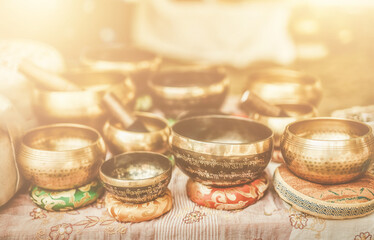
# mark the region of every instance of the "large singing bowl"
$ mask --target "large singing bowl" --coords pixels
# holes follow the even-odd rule
[[[284,160],[290,170],[297,176],[310,181],[322,184],[336,184],[349,182],[362,176],[368,169],[374,156],[374,138],[371,127],[361,122],[351,120],[334,118],[312,118],[312,119],[296,121],[287,126],[281,140],[281,149]]]
[[[96,178],[98,174],[100,165],[104,161],[106,152],[105,143],[99,132],[92,128],[83,125],[73,124],[55,124],[39,127],[28,131],[23,137],[17,159],[22,175],[28,180],[39,187],[54,190],[62,190],[76,188],[87,184]]]
[[[160,72],[149,79],[148,83],[155,105],[170,116],[176,116],[185,111],[214,108],[219,110],[228,92],[229,83],[229,79],[225,73],[217,69],[210,69],[208,70],[176,71]]]
[[[263,124],[245,118],[229,116],[215,115],[208,115],[184,119],[179,121],[172,126],[171,145],[177,166],[192,179],[200,182],[206,185],[219,186],[231,186],[249,182],[259,177],[267,166],[271,158],[273,149],[273,134],[272,130]]]

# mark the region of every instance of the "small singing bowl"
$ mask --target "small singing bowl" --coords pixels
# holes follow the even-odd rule
[[[155,105],[170,116],[178,116],[181,112],[201,109],[214,108],[219,109],[221,106],[227,94],[229,85],[229,79],[225,73],[216,69],[208,69],[210,70],[192,71],[176,71],[160,72],[149,79],[148,83]]]
[[[23,137],[17,159],[22,175],[34,184],[42,188],[53,190],[65,190],[79,187],[92,181],[98,174],[99,168],[101,164],[105,159],[106,149],[104,141],[99,132],[92,128],[83,125],[75,124],[55,124],[40,127],[30,130]]]
[[[161,58],[155,54],[150,52],[133,46],[129,46],[122,44],[114,44],[112,45],[104,46],[88,47],[83,50],[80,57],[80,61],[85,65],[95,70],[102,71],[120,71],[126,73],[133,73],[148,70],[156,70],[161,62]]]
[[[164,155],[157,153],[139,151],[139,152],[124,153],[116,156],[104,162],[100,168],[100,177],[107,191],[115,195],[115,197],[124,202],[131,203],[141,203],[153,201],[164,194],[171,179],[172,165],[169,159]]]
[[[368,169],[374,156],[374,139],[371,127],[363,123],[352,120],[333,118],[314,118],[306,120],[300,120],[292,123],[287,126],[281,138],[281,144],[280,146],[283,157],[288,167],[295,175],[309,181],[322,184],[336,184],[349,182],[362,176]]]
[[[146,123],[147,129],[150,132],[137,132],[126,130],[122,125],[122,124],[114,119],[110,119],[105,123],[103,131],[104,136],[113,154],[117,154],[125,152],[136,151],[149,151],[161,153],[165,153],[169,149],[169,145],[168,141],[170,134],[170,129],[167,120],[161,117],[151,113],[141,112],[136,112],[135,115],[140,122]]]
[[[131,80],[122,74],[111,72],[79,71],[73,71],[63,76],[80,86],[83,90],[75,91],[52,91],[36,87],[33,96],[34,107],[38,116],[43,123],[68,122],[80,123],[102,128],[105,120],[106,111],[102,104],[102,98],[107,91],[113,91],[120,100],[122,104],[126,105],[132,103],[135,97],[135,89]],[[101,126],[95,126],[100,122]]]
[[[312,105],[317,106],[321,100],[322,94],[321,80],[312,75],[289,69],[278,67],[274,67],[272,68],[264,69],[254,72],[249,76],[247,89],[254,92],[263,99],[274,104],[287,102],[288,103],[308,103]]]
[[[291,103],[284,104],[277,104],[277,106],[283,109],[290,116],[286,117],[275,117],[264,115],[257,113],[254,115],[254,119],[258,121],[263,123],[272,129],[274,133],[274,144],[275,148],[279,148],[280,144],[280,139],[287,125],[295,121],[299,120],[312,118],[317,116],[317,111],[312,105],[304,103],[295,104]]]
[[[260,176],[268,164],[271,158],[273,150],[273,133],[271,129],[263,124],[246,118],[220,115],[210,115],[208,116],[201,116],[184,119],[177,122],[172,126],[171,143],[172,152],[175,158],[177,166],[187,175],[194,180],[207,185],[222,187],[232,186],[246,183],[252,181]]]

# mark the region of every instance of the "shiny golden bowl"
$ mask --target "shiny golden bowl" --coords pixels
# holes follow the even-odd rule
[[[217,115],[204,116],[194,117],[178,121],[172,127],[171,142],[172,152],[175,158],[177,166],[186,174],[194,180],[198,181],[206,185],[221,186],[232,186],[249,182],[259,177],[268,164],[271,158],[273,150],[273,134],[272,130],[263,124],[258,122],[252,121],[246,118]]]
[[[105,123],[103,132],[111,151],[115,154],[126,152],[135,151],[149,151],[161,153],[165,153],[169,149],[169,145],[168,141],[170,133],[170,128],[169,128],[167,120],[161,117],[151,113],[142,112],[138,112],[134,114],[140,122],[146,123],[147,128],[150,132],[139,132],[129,131],[124,129],[121,123],[113,119],[110,119]]]
[[[133,203],[142,203],[151,201],[163,195],[164,194],[171,179],[172,167],[171,161],[165,156],[161,154],[148,152],[130,152],[117,155],[103,163],[100,169],[100,176],[105,188],[117,198],[124,202]]]
[[[285,68],[277,67],[273,68],[268,68],[253,72],[249,77],[248,82],[247,89],[256,93],[258,96],[267,101],[274,104],[285,103],[308,103],[317,107],[322,97],[322,92],[321,81],[314,76],[304,73]]]
[[[288,125],[281,139],[281,149],[283,157],[289,169],[295,174],[300,177],[313,182],[324,184],[331,184],[346,183],[362,176],[368,169],[374,156],[374,138],[371,127],[363,123],[352,120],[333,118],[314,118],[312,119],[296,121]]]
[[[136,87],[138,95],[144,94],[148,92],[147,81],[150,77],[152,73],[158,69],[162,61],[160,57],[153,53],[139,48],[138,47],[122,44],[111,44],[113,45],[87,47],[81,52],[80,60],[83,65],[87,66],[91,69],[98,71],[115,71],[124,73],[129,75],[133,81]]]
[[[291,123],[295,121],[305,119],[312,118],[317,116],[317,110],[313,106],[309,104],[302,103],[294,104],[291,103],[287,104],[277,104],[277,106],[282,108],[290,117],[275,117],[263,115],[258,113],[254,115],[254,119],[266,125],[272,129],[274,133],[274,146],[279,149],[281,135],[282,135],[286,126]]]
[[[81,91],[52,91],[39,88],[35,88],[33,99],[35,109],[38,116],[42,123],[71,122],[84,124],[102,128],[106,117],[106,111],[101,102],[104,95],[107,91],[113,91],[123,104],[129,104],[135,99],[135,89],[133,84],[129,78],[127,78],[122,74],[109,72],[78,71],[65,74],[65,77],[83,88]]]
[[[229,79],[226,74],[221,71],[210,69],[211,70],[191,71],[185,71],[163,72],[156,74],[151,78],[149,79],[148,83],[155,105],[157,106],[168,115],[172,116],[176,116],[182,112],[192,110],[211,108],[220,108],[227,94],[229,85]]]
[[[53,190],[64,190],[79,187],[88,183],[97,177],[100,165],[104,161],[106,152],[105,144],[99,132],[92,128],[83,125],[73,124],[56,124],[39,127],[28,131],[23,137],[17,159],[21,172],[25,178],[40,187]]]
[[[120,71],[126,73],[131,73],[150,69],[154,70],[158,68],[158,67],[161,62],[161,58],[155,54],[151,52],[132,46],[121,44],[111,44],[113,45],[99,46],[94,46],[85,48],[82,52],[80,58],[82,64],[91,68],[98,71]]]

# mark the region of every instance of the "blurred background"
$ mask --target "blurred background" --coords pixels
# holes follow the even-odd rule
[[[87,46],[115,43],[138,44],[155,52],[159,49],[162,54],[199,60],[199,51],[186,55],[187,50],[191,52],[191,46],[196,45],[198,50],[199,41],[209,44],[217,39],[222,41],[218,44],[212,43],[211,47],[233,43],[235,50],[240,55],[242,43],[234,42],[223,42],[224,37],[243,38],[257,35],[269,26],[267,21],[282,22],[286,23],[282,33],[274,34],[273,41],[277,42],[276,36],[280,36],[282,42],[275,51],[280,52],[281,57],[273,62],[271,58],[228,58],[223,64],[230,65],[230,59],[241,59],[230,66],[234,75],[238,72],[248,71],[258,66],[280,64],[318,76],[322,82],[324,93],[322,101],[318,108],[320,115],[328,115],[334,110],[353,106],[374,104],[373,90],[374,76],[373,66],[374,54],[374,5],[373,1],[355,0],[340,0],[256,1],[235,0],[231,1],[207,0],[178,0],[137,1],[101,0],[0,0],[0,38],[32,39],[46,43],[56,48],[64,57],[68,65],[75,65],[83,48]],[[252,18],[245,22],[247,18],[238,19],[244,27],[230,33],[219,33],[219,29],[235,29],[235,25],[229,26],[234,17],[247,16],[254,12],[263,14]],[[175,30],[188,34],[194,40],[192,45],[180,40],[186,36],[182,34],[180,39],[176,38],[168,39],[176,44],[174,49],[162,44],[168,36],[176,36]],[[231,81],[230,94],[241,94],[246,84],[246,78],[239,76]],[[209,21],[216,22],[216,34],[220,34],[218,38],[208,39],[203,32]],[[183,31],[183,22],[194,22],[202,27],[194,33],[190,25]],[[186,9],[194,10],[196,14],[206,15],[206,18],[196,19]],[[249,41],[253,48],[260,49],[259,43],[264,41]],[[154,43],[146,39],[148,33],[153,36]],[[186,52],[178,51],[178,47],[182,48],[186,44]],[[147,33],[142,32],[141,27],[148,27]],[[243,29],[248,26],[248,33],[244,34]],[[226,59],[224,55],[217,55],[219,59]],[[207,60],[207,55],[202,54],[202,60]],[[272,14],[277,12],[282,11],[281,15]],[[278,31],[276,25],[271,31]],[[226,21],[221,18],[225,13]],[[167,32],[163,36],[154,37]],[[151,23],[148,19],[155,19]],[[249,9],[246,15],[245,9]]]

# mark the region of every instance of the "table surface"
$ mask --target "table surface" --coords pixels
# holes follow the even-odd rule
[[[40,209],[30,200],[27,189],[22,190],[7,204],[0,209],[0,239],[113,239],[264,239],[361,239],[371,239],[374,234],[374,214],[362,218],[347,220],[324,220],[296,211],[280,199],[271,185],[263,198],[253,205],[238,211],[227,211],[211,209],[199,206],[188,199],[185,188],[188,177],[175,167],[169,187],[173,196],[173,207],[170,212],[155,220],[139,223],[123,223],[117,222],[107,213],[104,203],[104,197],[100,198],[96,203],[78,210],[66,212],[50,212]],[[278,164],[271,162],[266,170],[270,179]]]

